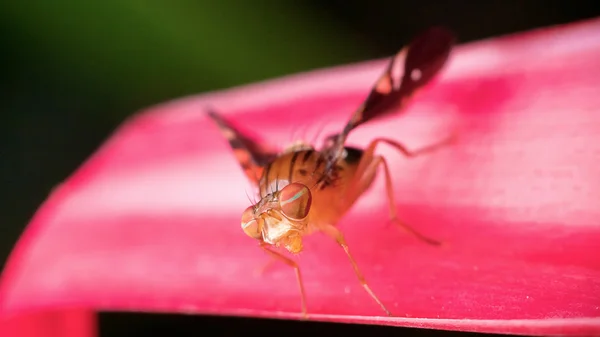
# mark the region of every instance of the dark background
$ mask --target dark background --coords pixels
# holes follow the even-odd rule
[[[220,89],[307,70],[391,55],[418,31],[431,25],[446,25],[457,33],[461,42],[599,16],[600,2],[592,1],[509,0],[465,1],[307,0],[303,1],[195,0],[155,1],[129,0],[79,1],[75,0],[8,0],[0,3],[0,108],[2,112],[0,127],[0,180],[0,261],[2,265],[23,228],[53,186],[71,174],[127,116],[147,106],[185,95]],[[423,336],[456,336],[460,334],[425,330],[351,325],[172,315],[150,315],[114,313],[100,315],[100,336],[193,336],[203,334],[227,336],[258,333],[266,335],[353,333],[358,335],[381,336],[401,334]]]

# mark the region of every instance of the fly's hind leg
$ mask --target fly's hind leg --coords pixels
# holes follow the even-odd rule
[[[434,245],[441,245],[440,241],[434,239],[424,235],[403,221],[398,217],[397,212],[391,176],[387,163],[383,157],[377,156],[374,161],[373,170],[376,170],[379,165],[382,165],[384,169],[385,182],[388,202],[389,204],[390,219],[393,223],[406,230],[415,236],[419,239],[429,244]]]
[[[439,241],[428,237],[422,234],[398,218],[390,170],[384,157],[374,155],[376,147],[379,143],[385,143],[393,147],[407,157],[415,157],[419,155],[430,153],[452,143],[455,139],[454,135],[441,142],[435,143],[415,151],[411,151],[401,144],[395,141],[384,138],[378,138],[372,141],[365,150],[361,158],[355,173],[355,178],[349,190],[349,200],[355,201],[363,191],[370,185],[376,174],[379,165],[383,166],[388,203],[389,203],[390,220],[395,224],[411,233],[426,243],[433,245],[441,245]]]

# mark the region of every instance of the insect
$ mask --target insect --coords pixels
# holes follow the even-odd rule
[[[307,318],[306,298],[299,265],[273,247],[282,247],[294,255],[303,250],[302,237],[315,232],[322,232],[333,238],[345,252],[361,285],[387,315],[393,316],[371,289],[355,261],[341,231],[337,227],[338,221],[373,183],[379,167],[383,167],[390,217],[393,222],[427,243],[435,245],[440,243],[425,236],[399,219],[396,209],[390,170],[384,157],[374,154],[377,146],[384,143],[394,148],[408,158],[433,151],[451,142],[453,137],[414,151],[410,150],[395,140],[384,138],[374,138],[364,150],[344,145],[351,131],[365,123],[399,111],[414,94],[436,76],[446,63],[455,41],[454,35],[445,29],[433,27],[415,37],[409,45],[395,54],[365,100],[353,114],[341,132],[328,136],[319,150],[308,144],[297,143],[282,151],[258,139],[247,136],[231,123],[209,108],[207,113],[227,139],[247,177],[258,189],[260,200],[243,211],[241,219],[241,227],[246,234],[259,242],[259,246],[272,256],[294,268],[300,292],[303,318]]]

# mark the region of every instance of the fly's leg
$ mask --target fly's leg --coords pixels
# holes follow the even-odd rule
[[[419,155],[429,154],[452,144],[456,142],[457,138],[457,134],[455,133],[450,136],[442,140],[414,150],[407,149],[404,145],[398,142],[391,139],[385,138],[377,138],[372,141],[364,152],[371,152],[371,156],[373,156],[375,148],[379,143],[385,143],[391,146],[408,158],[418,157]]]
[[[347,244],[340,230],[331,225],[325,225],[320,228],[320,230],[330,236],[337,241],[338,244],[342,247],[348,258],[360,283],[369,295],[381,308],[388,316],[392,316],[391,312],[390,312],[374,293],[369,286],[364,276],[360,270],[358,266],[350,252]]]
[[[302,279],[301,274],[299,267],[297,263],[281,254],[268,248],[268,244],[264,243],[261,243],[260,246],[266,252],[273,257],[283,262],[294,269],[299,287],[300,291],[301,299],[302,315],[304,319],[308,318],[307,312],[306,299],[305,292]]]
[[[384,169],[387,197],[389,205],[390,219],[393,223],[406,230],[428,244],[436,245],[440,245],[441,243],[420,233],[409,225],[399,219],[397,212],[390,170],[384,158],[380,156],[375,155],[376,146],[380,143],[385,143],[393,147],[407,157],[415,157],[424,154],[430,153],[454,142],[456,136],[452,136],[440,142],[412,151],[408,149],[402,144],[392,140],[384,138],[377,138],[371,142],[369,146],[364,151],[355,173],[355,178],[349,190],[349,201],[354,202],[373,180],[379,166],[382,165]]]
[[[379,156],[375,159],[373,167],[376,172],[377,166],[382,165],[384,169],[386,190],[387,192],[387,198],[389,203],[390,219],[393,223],[408,231],[419,239],[431,245],[441,245],[441,242],[434,239],[426,236],[404,222],[398,217],[397,212],[392,183],[391,176],[387,163],[383,157]]]
[[[272,268],[275,263],[276,262],[280,260],[275,258],[270,258],[269,261],[268,261],[261,266],[257,268],[256,267],[255,274],[259,276],[260,276],[264,274],[270,269]]]

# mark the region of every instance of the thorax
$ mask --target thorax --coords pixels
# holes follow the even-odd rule
[[[346,198],[346,193],[353,179],[362,154],[361,150],[347,147],[344,157],[339,159],[329,172],[325,172],[326,164],[326,158],[321,152],[309,147],[304,147],[294,151],[285,152],[265,168],[259,183],[259,192],[261,198],[269,194],[274,193],[291,183],[296,182],[302,183],[310,188],[312,196],[312,202],[308,221],[310,227],[317,227],[321,224],[328,224],[335,225],[351,205]]]

